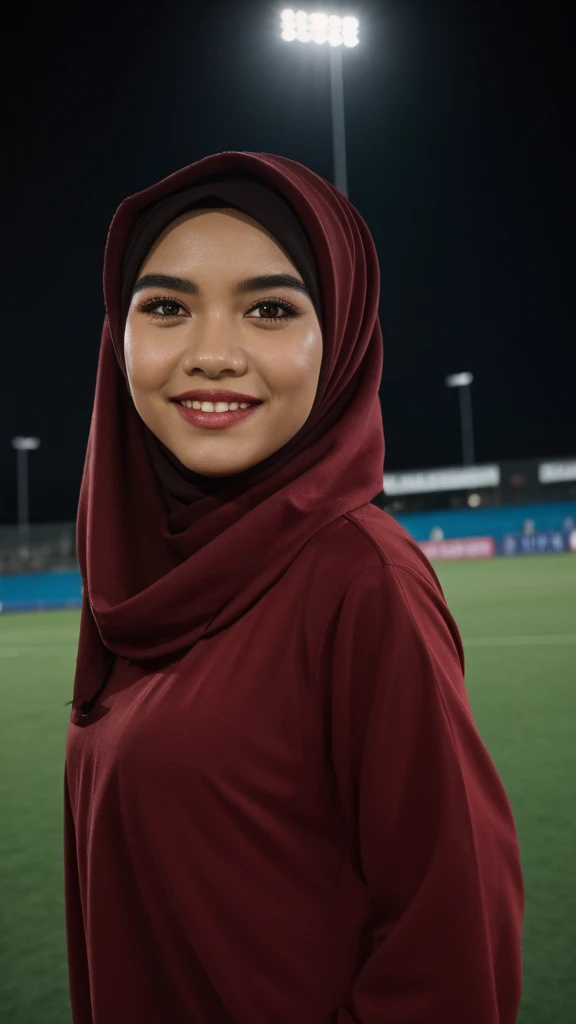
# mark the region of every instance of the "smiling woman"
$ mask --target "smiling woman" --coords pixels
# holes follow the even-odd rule
[[[141,267],[126,322],[124,344],[127,376],[135,407],[148,428],[186,468],[207,477],[228,476],[255,466],[287,443],[307,421],[316,394],[322,358],[322,333],[316,312],[298,269],[270,232],[246,214],[233,209],[201,210],[182,215],[163,232]]]
[[[384,441],[378,392],[382,366],[378,261],[369,231],[355,208],[333,186],[293,160],[267,154],[225,153],[206,158],[124,202],[112,220],[105,257],[106,310],[92,423],[78,517],[78,552],[84,584],[81,630],[66,756],[65,795],[66,911],[73,1024],[367,1024],[376,1020],[439,1024],[515,1024],[520,996],[523,883],[514,819],[501,780],[475,727],[464,681],[462,644],[434,571],[407,531],[370,502],[382,489]]]

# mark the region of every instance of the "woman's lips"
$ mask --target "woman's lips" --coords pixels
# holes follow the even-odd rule
[[[186,407],[175,401],[175,405],[182,418],[192,425],[202,428],[209,429],[220,429],[231,426],[245,419],[259,409],[263,403],[251,406],[246,409],[240,409],[233,411],[219,413],[215,412],[211,413]]]

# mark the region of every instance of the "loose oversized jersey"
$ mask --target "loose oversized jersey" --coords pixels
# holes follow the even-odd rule
[[[431,566],[401,526],[371,504],[340,517],[314,535],[280,579],[232,624],[219,633],[200,640],[180,659],[152,665],[119,658],[91,715],[72,714],[67,744],[65,790],[67,932],[73,1024],[515,1024],[520,1000],[524,886],[512,810],[500,777],[475,726],[464,682],[461,640]]]

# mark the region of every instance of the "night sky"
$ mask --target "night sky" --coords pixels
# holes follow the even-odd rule
[[[458,394],[444,385],[445,374],[468,369],[474,373],[473,400],[477,462],[576,453],[576,417],[573,240],[570,236],[574,125],[569,100],[574,31],[568,4],[519,1],[365,0],[358,3],[301,6],[359,17],[361,45],[344,53],[349,193],[375,238],[382,272],[381,318],[384,336],[384,374],[381,393],[389,470],[452,465],[461,461]],[[39,435],[43,446],[30,456],[32,521],[74,519],[90,417],[103,310],[101,279],[103,249],[111,216],[124,197],[213,152],[234,149],[277,153],[302,162],[327,179],[333,175],[327,47],[287,44],[279,38],[279,13],[287,4],[265,2],[143,2],[136,4],[98,4],[68,19],[48,5],[43,19],[14,11],[2,46],[13,62],[2,95],[3,140],[10,145],[4,165],[4,284],[0,426],[0,522],[16,518],[15,454],[9,443],[15,434]]]

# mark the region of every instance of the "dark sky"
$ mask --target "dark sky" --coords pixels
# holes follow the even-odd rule
[[[574,31],[568,4],[467,0],[365,0],[342,7],[361,20],[361,46],[344,52],[349,192],[375,237],[382,271],[381,316],[385,345],[382,401],[389,470],[450,465],[461,460],[457,393],[443,385],[446,373],[472,370],[477,461],[575,454],[576,444],[574,269],[571,212],[574,125],[569,100]],[[4,58],[12,58],[2,97],[3,140],[9,143],[4,189],[4,289],[0,423],[0,522],[13,522],[16,512],[15,459],[9,440],[16,434],[39,435],[43,446],[30,456],[32,520],[74,518],[89,422],[102,317],[101,264],[108,224],[122,199],[205,155],[230,148],[277,153],[301,161],[326,178],[333,177],[327,48],[285,44],[278,38],[278,15],[285,3],[216,1],[142,3],[98,4],[69,19],[48,4],[45,20],[15,10],[4,34]]]

